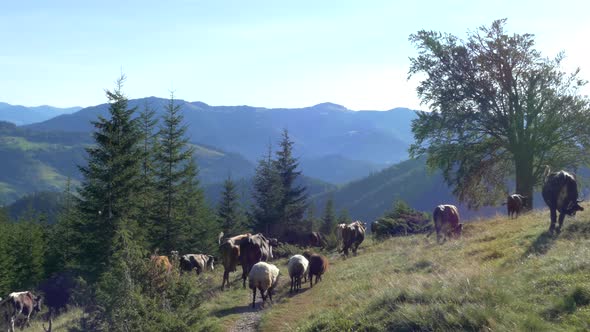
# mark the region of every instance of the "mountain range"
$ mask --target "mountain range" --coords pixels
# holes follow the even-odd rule
[[[45,105],[33,107],[29,107],[18,105],[13,105],[1,102],[0,103],[0,121],[7,121],[18,125],[22,125],[45,121],[62,114],[68,114],[76,112],[82,109],[82,107],[77,107],[61,108]]]
[[[245,106],[210,106],[204,103],[175,100],[183,109],[188,138],[195,149],[195,155],[200,171],[199,175],[207,198],[214,205],[219,199],[222,181],[229,176],[236,180],[244,204],[248,207],[256,161],[268,152],[269,144],[275,149],[283,129],[288,128],[303,175],[299,183],[307,186],[310,199],[318,211],[322,211],[328,198],[333,198],[336,209],[347,209],[351,217],[366,220],[373,220],[390,208],[395,200],[402,199],[417,209],[427,211],[439,203],[457,203],[450,190],[444,183],[441,174],[428,172],[423,159],[407,160],[407,148],[412,141],[411,121],[417,117],[414,111],[402,107],[386,111],[351,111],[340,105],[325,103],[300,109],[273,109]],[[29,193],[47,191],[61,191],[68,176],[75,182],[81,180],[77,165],[85,164],[85,147],[91,144],[92,120],[108,114],[108,104],[101,104],[32,124],[20,126],[4,122],[0,123],[0,157],[7,161],[0,168],[0,201],[7,204]],[[128,105],[140,109],[148,105],[155,110],[158,116],[163,115],[166,99],[152,97],[130,100]],[[497,209],[484,209],[476,212],[468,211],[463,215],[468,218],[484,214],[494,214]],[[34,198],[43,199],[42,194],[20,200],[17,206],[25,206]]]
[[[407,159],[407,147],[412,141],[410,126],[411,120],[416,118],[415,112],[406,108],[398,108],[387,111],[352,111],[342,106],[330,103],[325,103],[309,107],[293,109],[274,109],[246,106],[211,106],[201,102],[189,102],[182,100],[175,100],[176,104],[181,106],[188,129],[187,134],[191,142],[215,147],[224,151],[239,153],[252,162],[259,160],[268,150],[268,146],[279,141],[283,128],[287,129],[291,138],[295,143],[294,150],[296,156],[309,162],[329,156],[338,156],[344,160],[369,162],[377,166],[390,164]],[[36,131],[76,131],[89,132],[93,129],[90,122],[100,116],[107,116],[108,104],[95,105],[71,114],[64,114],[48,120],[25,126]],[[168,100],[154,97],[129,100],[129,106],[141,109],[147,105],[155,110],[158,115],[162,114]]]

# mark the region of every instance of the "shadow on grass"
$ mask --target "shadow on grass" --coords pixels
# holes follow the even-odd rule
[[[247,305],[237,306],[224,309],[222,309],[212,312],[212,314],[216,317],[220,318],[231,314],[240,314],[250,312],[256,312],[260,310],[258,301],[257,301],[256,305],[256,309],[251,307],[251,302]]]
[[[555,241],[556,236],[552,234],[548,231],[545,231],[538,236],[531,244],[528,249],[524,252],[523,257],[524,258],[528,257],[532,255],[543,255],[547,253],[553,245]]]
[[[569,223],[563,232],[563,236],[568,239],[575,238],[586,238],[584,239],[590,238],[590,222],[584,221],[585,222],[579,221],[574,221]]]

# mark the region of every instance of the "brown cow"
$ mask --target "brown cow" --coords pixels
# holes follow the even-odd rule
[[[521,211],[526,205],[526,197],[522,195],[518,194],[512,194],[507,197],[507,201],[502,204],[507,206],[508,217],[512,218],[518,218],[518,216]]]
[[[345,257],[348,256],[348,250],[352,249],[354,255],[356,255],[359,245],[363,242],[365,234],[366,228],[366,223],[358,221],[356,221],[342,228],[342,249],[338,252],[344,252]]]
[[[277,244],[277,240],[273,238],[271,239],[266,238],[263,234],[259,233],[255,235],[249,235],[241,239],[240,244],[240,261],[243,271],[242,277],[243,281],[243,287],[245,287],[246,279],[253,265],[261,261],[266,262],[273,258],[272,251],[272,246]]]
[[[251,235],[250,233],[243,234],[228,238],[222,240],[224,233],[220,232],[218,239],[219,247],[221,255],[224,268],[224,273],[221,288],[223,290],[226,284],[228,288],[230,287],[229,278],[229,272],[236,272],[236,267],[240,259],[240,243],[242,239]]]
[[[169,260],[167,256],[163,256],[153,255],[150,258],[151,262],[153,263],[154,267],[168,274],[170,273],[172,269],[172,265]]]
[[[322,275],[327,271],[329,266],[329,262],[327,258],[321,255],[312,253],[307,251],[306,250],[303,254],[304,257],[308,259],[309,263],[308,270],[308,278],[310,282],[310,288],[313,287],[313,276],[316,275],[316,284],[322,280]]]
[[[439,205],[434,209],[433,213],[433,217],[436,231],[437,235],[437,242],[441,244],[441,239],[445,241],[447,237],[451,238],[456,236],[457,238],[461,236],[463,224],[460,223],[460,216],[457,207],[453,205]]]
[[[41,311],[41,304],[42,300],[41,296],[35,296],[31,291],[25,291],[21,292],[14,292],[8,295],[8,297],[2,301],[0,305],[5,314],[5,321],[9,326],[9,331],[14,332],[14,327],[17,320],[24,319],[21,329],[23,329],[25,325],[30,327],[30,317],[35,313]]]

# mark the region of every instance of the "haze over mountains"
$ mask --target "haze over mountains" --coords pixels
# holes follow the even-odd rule
[[[83,107],[77,107],[61,108],[45,105],[33,107],[29,107],[17,105],[13,105],[1,102],[0,103],[0,121],[7,121],[19,125],[24,125],[47,120],[62,114],[70,114],[79,111]]]
[[[440,174],[426,172],[424,160],[406,160],[408,146],[412,142],[411,121],[417,116],[413,110],[398,108],[387,111],[351,111],[340,105],[326,103],[299,109],[273,109],[245,106],[210,106],[204,103],[177,100],[183,109],[188,136],[195,149],[203,187],[210,202],[216,204],[221,190],[221,183],[228,175],[237,180],[243,202],[247,204],[256,162],[268,152],[269,143],[275,149],[283,128],[288,128],[304,176],[300,183],[307,186],[309,195],[317,211],[322,211],[327,198],[332,197],[337,209],[349,209],[351,217],[370,220],[377,217],[390,207],[395,199],[403,199],[416,208],[427,210],[442,201],[455,202],[450,191],[442,181]],[[92,121],[107,114],[108,104],[102,104],[31,124],[18,127],[8,123],[0,123],[0,157],[10,161],[0,168],[0,199],[5,205],[26,194],[46,190],[60,191],[69,176],[75,182],[81,179],[76,165],[85,164],[84,148],[91,143]],[[166,99],[151,97],[128,101],[131,107],[143,108],[147,105],[156,110],[157,116],[161,115]],[[19,201],[20,206],[26,206],[26,199]]]

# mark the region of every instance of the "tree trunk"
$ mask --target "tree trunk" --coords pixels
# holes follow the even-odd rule
[[[523,209],[527,210],[533,210],[533,191],[535,180],[533,174],[532,156],[529,157],[526,153],[522,153],[524,154],[515,158],[516,178],[516,193],[526,196]]]

